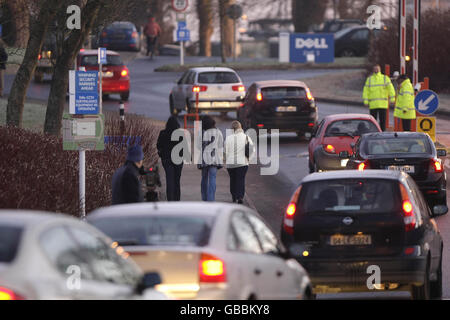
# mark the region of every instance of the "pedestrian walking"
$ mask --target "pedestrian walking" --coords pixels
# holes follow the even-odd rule
[[[223,167],[223,137],[221,132],[215,126],[215,120],[209,116],[204,116],[202,120],[202,142],[201,146],[202,158],[202,163],[198,164],[198,168],[202,170],[201,189],[202,201],[215,201],[217,171]]]
[[[133,145],[128,148],[127,156],[125,164],[114,173],[112,180],[112,204],[114,205],[118,204],[142,202],[144,201],[144,196],[140,180],[139,181],[140,171],[143,165],[144,154],[141,145]]]
[[[157,146],[158,154],[161,159],[162,164],[165,171],[166,181],[166,193],[168,201],[179,201],[181,193],[180,188],[180,182],[183,165],[183,163],[178,164],[173,161],[176,159],[172,159],[172,150],[180,141],[172,141],[171,138],[174,131],[180,128],[180,124],[175,116],[170,116],[165,127],[159,134],[157,142]],[[182,157],[183,155],[181,150],[179,157]]]
[[[232,197],[232,201],[242,204],[245,193],[245,179],[249,164],[249,158],[253,155],[254,145],[250,137],[245,134],[239,121],[233,121],[231,127],[234,132],[225,139],[225,156],[226,162],[225,162],[228,173],[230,177],[230,192]]]
[[[412,84],[410,80],[405,73],[398,77],[397,82],[398,86],[396,103],[395,106],[394,117],[401,119],[404,132],[405,131],[411,131],[411,120],[416,118],[416,113],[414,103],[414,90]]]
[[[363,99],[364,105],[369,106],[370,114],[376,119],[377,119],[382,130],[385,131],[386,127],[386,115],[389,103],[393,104],[395,101],[395,91],[391,81],[389,77],[381,73],[381,69],[379,65],[375,65],[373,68],[373,74],[369,76],[366,80],[363,91]]]
[[[150,16],[148,22],[144,28],[144,33],[146,37],[147,41],[147,51],[146,55],[148,56],[150,52],[151,54],[150,58],[153,58],[154,53],[156,46],[158,38],[161,34],[161,29],[159,25],[155,20],[154,16]]]
[[[8,59],[8,57],[3,40],[0,39],[0,97],[3,97],[4,79],[4,71],[6,68],[6,63]]]

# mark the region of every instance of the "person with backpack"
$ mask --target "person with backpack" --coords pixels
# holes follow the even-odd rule
[[[234,132],[225,139],[225,156],[226,162],[225,162],[228,173],[230,177],[230,192],[232,196],[232,201],[242,205],[245,193],[245,179],[249,164],[249,160],[254,151],[254,144],[250,137],[245,134],[239,121],[233,121],[231,127]]]
[[[4,71],[6,68],[6,63],[8,59],[8,56],[6,51],[5,48],[4,42],[0,39],[0,97],[3,97],[4,77]]]

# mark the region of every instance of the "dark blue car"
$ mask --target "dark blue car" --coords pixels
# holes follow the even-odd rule
[[[98,41],[98,46],[107,48],[113,50],[136,51],[140,51],[141,45],[140,39],[140,35],[137,30],[135,25],[130,22],[121,22],[117,21],[104,28],[102,32],[100,33]]]

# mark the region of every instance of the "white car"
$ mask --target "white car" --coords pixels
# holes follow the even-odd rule
[[[241,105],[240,97],[245,96],[245,87],[240,77],[233,69],[221,67],[201,67],[190,69],[183,74],[172,89],[169,97],[170,111],[172,115],[176,115],[185,109],[188,113],[195,113],[198,93],[198,107],[199,113],[206,111],[216,111],[225,114],[230,111],[236,111]]]
[[[120,244],[144,271],[156,271],[161,275],[163,283],[155,287],[172,298],[185,299],[303,299],[312,298],[311,283],[304,269],[286,250],[258,213],[244,206],[225,203],[183,202],[160,202],[119,205],[97,209],[88,216],[87,220]]]
[[[153,287],[161,281],[159,275],[155,273],[143,275],[138,267],[118,245],[92,226],[76,219],[62,214],[15,210],[0,210],[0,300],[28,299],[32,300],[45,299],[167,299],[167,295],[156,291]]]

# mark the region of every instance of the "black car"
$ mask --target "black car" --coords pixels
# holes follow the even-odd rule
[[[301,138],[306,132],[310,135],[317,123],[318,117],[318,109],[307,85],[301,81],[281,80],[271,80],[269,81],[262,81],[253,83],[248,90],[241,107],[237,111],[238,118],[245,129],[279,129],[281,133],[287,131],[296,132]]]
[[[352,170],[345,170],[311,174],[304,178],[292,197],[286,211],[281,233],[283,242],[307,271],[313,284],[315,293],[393,290],[410,291],[413,299],[441,298],[442,294],[442,263],[443,241],[431,212],[413,179],[407,173],[375,170],[360,171]]]
[[[432,211],[436,213],[444,214],[448,212],[446,190],[446,175],[442,161],[439,157],[446,157],[446,150],[437,150],[432,140],[427,134],[412,132],[383,132],[365,134],[359,139],[355,147],[354,154],[347,163],[347,168],[360,170],[371,169],[381,169],[408,172],[418,185]],[[344,152],[341,157],[347,158],[349,155]]]
[[[375,29],[371,31],[365,26],[359,26],[355,27],[352,27],[340,30],[334,34],[335,44],[334,42],[335,50],[335,56],[338,57],[366,56],[368,52],[369,48],[369,39],[370,32],[373,32],[373,36],[377,37],[380,31],[381,30]]]

